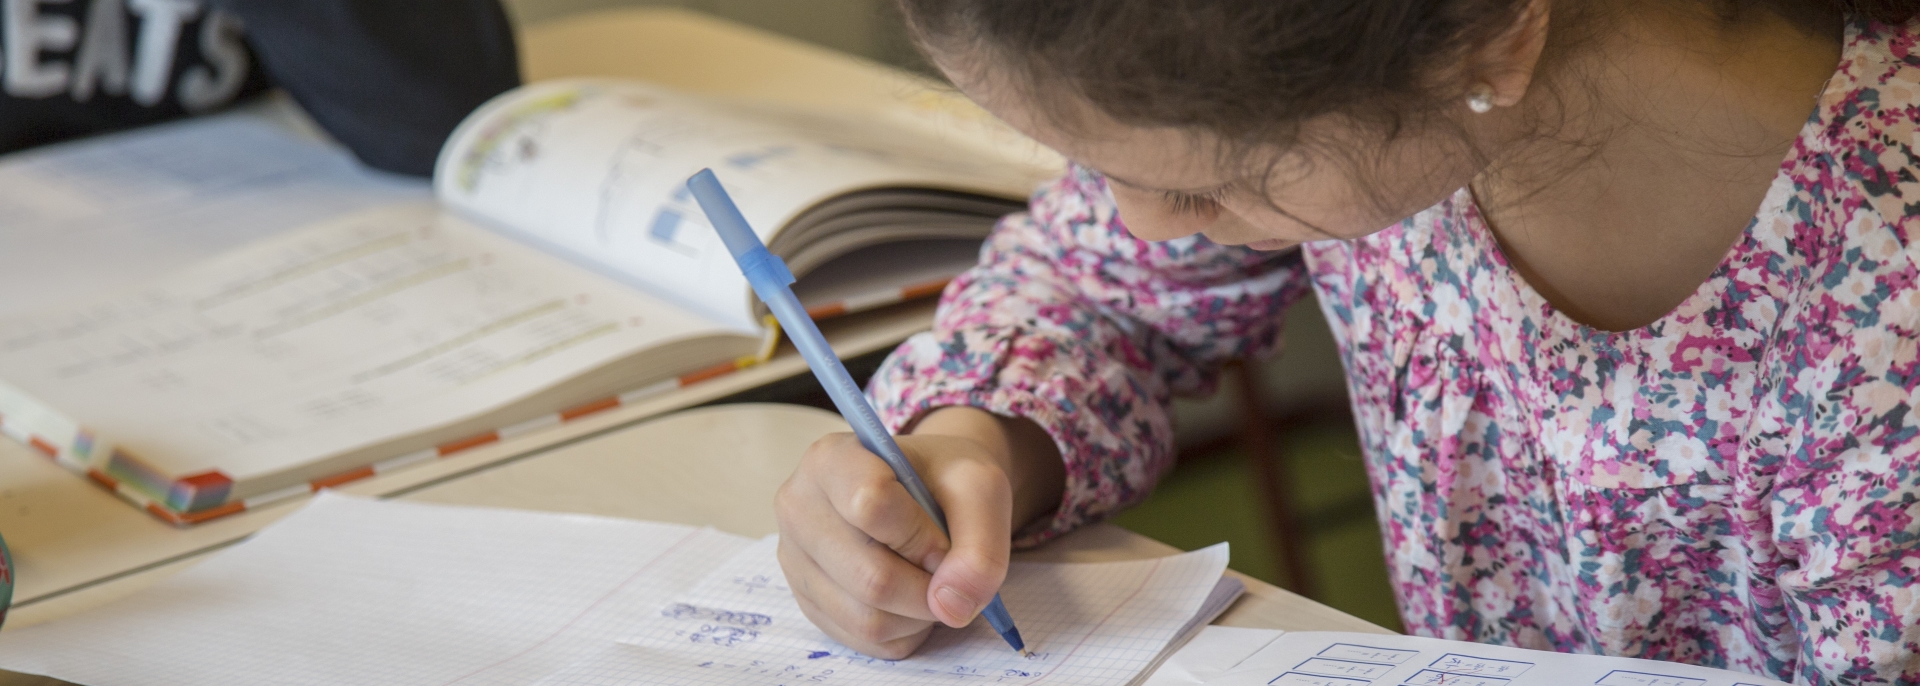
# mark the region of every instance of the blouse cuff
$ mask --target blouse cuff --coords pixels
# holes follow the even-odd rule
[[[1065,354],[1058,345],[1042,336],[1023,339],[1021,331],[968,332],[963,354],[952,355],[930,334],[921,334],[904,343],[874,376],[869,390],[884,422],[896,433],[904,432],[933,409],[956,406],[975,407],[1001,416],[1031,419],[1053,439],[1064,463],[1066,481],[1059,505],[1051,516],[1038,518],[1015,533],[1013,544],[1020,548],[1036,546],[1081,526],[1102,520],[1120,507],[1144,496],[1153,478],[1129,478],[1130,468],[1157,462],[1142,454],[1118,454],[1113,446],[1134,444],[1136,453],[1147,446],[1119,438],[1077,399],[1071,389],[1084,385],[1072,371],[1047,368],[1073,367],[1071,360],[1048,360],[1043,353]]]

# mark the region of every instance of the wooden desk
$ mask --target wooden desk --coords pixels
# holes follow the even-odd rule
[[[772,505],[775,489],[797,465],[804,448],[824,433],[847,430],[844,421],[829,412],[800,406],[743,404],[718,406],[679,413],[442,480],[416,483],[396,495],[404,500],[584,513],[709,526],[747,536],[763,536],[776,530]],[[1241,574],[1249,592],[1220,619],[1220,624],[1298,630],[1335,630],[1388,633],[1383,628]],[[94,607],[138,590],[205,559],[201,552],[19,608],[6,625],[10,631]],[[1075,533],[1039,550],[1018,554],[1021,560],[1092,561],[1148,557],[1177,553],[1174,548],[1111,525],[1098,525]],[[56,685],[60,682],[0,672],[0,686]]]

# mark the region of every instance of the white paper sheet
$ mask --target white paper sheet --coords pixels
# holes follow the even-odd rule
[[[1223,574],[1229,556],[1224,544],[1186,554],[1149,560],[1092,564],[1014,564],[1001,594],[1035,657],[1018,656],[982,619],[963,630],[939,629],[914,656],[897,662],[866,657],[833,641],[806,620],[786,586],[774,555],[774,539],[768,539],[736,556],[646,627],[617,646],[569,667],[541,682],[543,686],[608,686],[632,684],[716,685],[721,684],[860,684],[1045,683],[1059,686],[1124,684],[1140,676],[1200,608]]]
[[[92,686],[181,686],[526,684],[576,659],[604,648],[752,541],[709,529],[597,517],[375,501],[322,493],[309,506],[248,540],[127,600],[85,614],[6,633],[0,641],[0,668],[52,676]]]
[[[1284,634],[1281,630],[1218,626],[1206,626],[1173,655],[1140,686],[1187,686],[1203,684],[1236,666]]]
[[[1716,669],[1657,661],[1587,655],[1574,655],[1415,637],[1332,632],[1288,632],[1230,670],[1205,682],[1210,686],[1490,686],[1784,686],[1782,682]]]

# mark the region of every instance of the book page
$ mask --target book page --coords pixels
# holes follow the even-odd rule
[[[606,647],[752,540],[709,529],[599,517],[368,500],[323,492],[302,510],[200,564],[135,595],[83,614],[5,633],[0,642],[0,668],[99,686],[201,685],[210,686],[381,684],[397,686],[479,686],[529,684],[547,673]]]
[[[383,208],[290,232],[202,262],[126,293],[48,313],[0,321],[0,379],[95,432],[170,479],[214,468],[241,483],[356,448],[420,433],[503,405],[628,356],[675,341],[726,333],[724,328],[475,227],[425,204]]]
[[[569,667],[540,682],[544,686],[610,686],[632,684],[883,684],[891,686],[964,683],[1125,684],[1141,675],[1198,612],[1225,572],[1227,552],[1225,544],[1186,554],[1140,561],[1087,564],[1014,563],[1001,594],[1034,657],[1024,657],[1014,651],[980,618],[964,629],[939,628],[911,658],[895,661],[867,657],[833,641],[807,621],[787,587],[774,554],[777,539],[770,538],[742,551],[618,646]]]
[[[113,292],[226,251],[309,223],[383,205],[430,199],[427,181],[373,171],[358,164],[346,150],[302,132],[296,107],[280,96],[235,111],[66,142],[0,156],[0,318]]]
[[[891,186],[925,187],[1023,197],[1031,188],[1030,171],[976,154],[934,145],[905,131],[836,117],[712,102],[633,82],[573,80],[530,85],[496,99],[467,119],[444,148],[436,172],[436,192],[444,203],[584,265],[662,295],[744,331],[758,330],[746,282],[684,187],[684,180],[703,167],[713,167],[763,240],[770,243],[778,229],[813,205],[846,192]]]
[[[1226,672],[1204,682],[1212,686],[1538,686],[1784,686],[1782,682],[1728,671],[1675,663],[1616,657],[1565,654],[1428,638],[1335,632],[1288,632]]]

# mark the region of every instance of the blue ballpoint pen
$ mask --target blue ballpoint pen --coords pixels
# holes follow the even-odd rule
[[[687,180],[687,186],[757,294],[772,312],[864,447],[882,458],[914,499],[945,533],[948,529],[944,513],[878,417],[876,413],[790,288],[795,279],[782,260],[769,252],[710,169],[703,169]],[[1030,655],[1001,598],[996,594],[981,612],[991,625],[1016,651]]]

